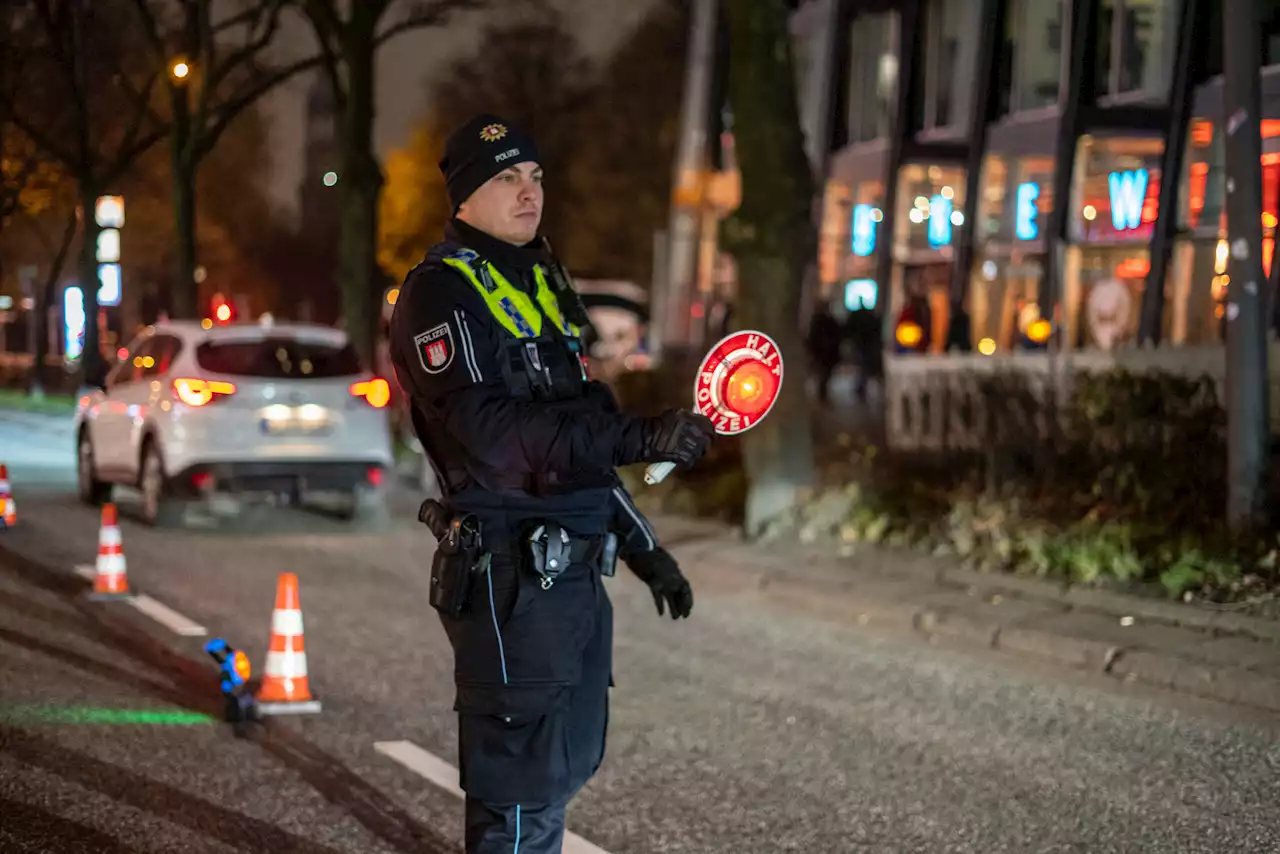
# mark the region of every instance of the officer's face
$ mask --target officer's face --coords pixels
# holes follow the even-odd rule
[[[542,168],[535,163],[521,163],[507,169],[495,176],[479,188],[459,208],[459,218],[491,236],[516,245],[526,244],[535,238],[540,224],[543,205]]]

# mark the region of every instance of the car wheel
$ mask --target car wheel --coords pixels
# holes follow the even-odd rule
[[[159,450],[152,440],[148,439],[144,444],[139,481],[139,488],[141,495],[141,512],[143,520],[146,524],[153,526],[168,524],[176,520],[180,511],[168,493],[164,464]]]
[[[97,479],[95,458],[91,439],[87,429],[82,429],[79,434],[77,445],[77,474],[78,496],[82,502],[91,506],[99,506],[111,500],[112,485]]]
[[[377,524],[384,522],[390,517],[385,492],[378,490],[369,491],[358,489],[342,494],[338,499],[335,514],[340,520],[366,522]]]

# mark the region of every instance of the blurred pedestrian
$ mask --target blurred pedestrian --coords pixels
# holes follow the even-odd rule
[[[842,334],[839,323],[832,313],[829,306],[822,304],[814,312],[811,318],[807,341],[812,368],[817,386],[818,401],[825,406],[829,403],[830,385],[835,369],[839,366]]]

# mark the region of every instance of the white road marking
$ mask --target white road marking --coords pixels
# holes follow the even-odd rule
[[[206,629],[183,615],[171,609],[162,603],[144,594],[140,594],[128,601],[140,612],[152,618],[180,636],[192,637],[203,636],[207,634]]]
[[[388,742],[378,742],[374,744],[375,750],[391,758],[433,783],[461,799],[466,796],[459,786],[459,773],[456,768],[410,741],[403,740]],[[604,850],[566,829],[562,850],[562,854],[609,854]]]
[[[145,594],[139,594],[124,600],[140,612],[162,624],[176,634],[189,637],[204,636],[208,633],[205,628],[160,602]],[[76,575],[92,582],[96,577],[96,567],[88,565],[78,565],[74,570]]]
[[[465,794],[459,785],[459,773],[456,768],[410,741],[376,742],[374,748],[445,790],[460,798],[464,798]]]

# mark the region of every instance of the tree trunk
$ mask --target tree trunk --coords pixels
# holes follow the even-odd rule
[[[767,418],[743,436],[742,448],[748,483],[744,528],[748,536],[758,535],[766,522],[789,509],[814,483],[814,457],[807,389],[808,368],[802,337],[794,320],[798,311],[802,270],[786,259],[773,256],[740,254],[738,258],[738,271],[742,285],[740,323],[743,328],[761,330],[773,337],[784,357],[784,377],[779,398]]]
[[[725,228],[725,242],[738,259],[739,321],[744,328],[760,329],[774,338],[786,361],[780,398],[766,420],[743,436],[743,452],[749,484],[744,528],[749,537],[759,534],[765,522],[790,508],[815,481],[812,429],[807,398],[807,359],[798,321],[805,266],[814,253],[815,239],[812,220],[813,181],[800,130],[787,14],[783,4],[751,0],[730,0],[728,7],[731,34],[730,93],[737,158],[742,177],[742,203]]]
[[[1223,6],[1225,52],[1224,115],[1231,116],[1226,137],[1227,191],[1227,231],[1231,246],[1226,314],[1226,401],[1228,452],[1228,525],[1234,534],[1265,530],[1269,514],[1267,495],[1270,441],[1267,319],[1264,314],[1266,282],[1261,265],[1262,232],[1261,227],[1262,150],[1260,128],[1260,53],[1258,3],[1235,0]]]
[[[79,283],[83,296],[85,323],[84,346],[80,359],[82,383],[92,386],[100,384],[105,377],[105,364],[101,356],[99,325],[97,241],[100,229],[96,221],[95,212],[98,191],[91,181],[83,179],[79,182],[83,225],[83,237],[79,261]]]
[[[43,395],[45,370],[45,363],[48,353],[48,320],[49,310],[55,299],[57,282],[60,277],[76,233],[78,224],[76,216],[73,212],[68,218],[59,244],[39,293],[33,295],[34,299],[33,310],[35,314],[32,375],[29,393],[37,397]]]
[[[339,175],[341,236],[339,266],[345,327],[351,343],[365,367],[372,370],[375,366],[377,315],[379,297],[376,254],[378,201],[384,175],[374,153],[372,138],[375,108],[374,93],[374,54],[371,44],[367,51],[352,51],[347,60],[348,79],[346,108],[342,117],[341,150],[341,171]]]
[[[174,151],[173,168],[173,208],[174,274],[173,287],[169,288],[169,310],[173,312],[173,319],[194,320],[200,318],[200,287],[196,282],[196,165],[180,151]],[[180,145],[175,139],[174,146]]]
[[[174,97],[175,117],[171,134],[172,157],[173,197],[175,219],[174,268],[175,279],[170,290],[170,308],[174,319],[198,319],[200,315],[198,288],[194,275],[197,249],[196,230],[196,175],[199,165],[189,151],[190,124],[186,109],[185,88]]]
[[[197,246],[196,239],[196,192],[194,170],[185,164],[175,164],[174,184],[173,188],[175,221],[175,279],[170,290],[170,308],[173,319],[198,319],[201,315],[198,288],[195,276]]]

